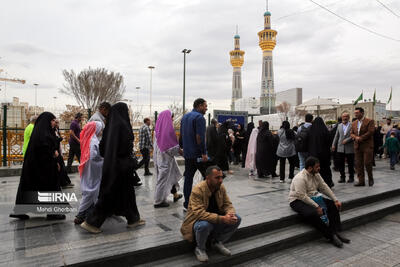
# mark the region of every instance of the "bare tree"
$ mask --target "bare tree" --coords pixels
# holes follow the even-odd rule
[[[168,106],[168,108],[174,115],[174,128],[176,129],[180,128],[180,123],[182,118],[184,114],[183,111],[183,107],[181,103],[179,102],[174,101],[173,103]]]
[[[287,120],[289,113],[291,109],[291,105],[285,101],[283,102],[277,106],[276,107],[277,112],[282,121]]]
[[[125,88],[122,75],[102,68],[93,69],[89,68],[82,71],[77,75],[72,69],[71,71],[63,70],[63,75],[65,79],[64,89],[61,89],[60,92],[74,97],[80,106],[87,109],[95,110],[101,102],[106,101],[112,103],[118,102],[122,97],[125,91]]]
[[[66,111],[65,111],[59,115],[60,122],[61,124],[61,128],[69,127],[69,123],[73,120],[75,116],[78,112],[83,114],[83,125],[88,119],[88,115],[87,110],[82,108],[83,107],[72,105],[66,105]]]

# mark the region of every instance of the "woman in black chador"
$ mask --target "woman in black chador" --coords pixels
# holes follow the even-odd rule
[[[58,153],[58,143],[55,134],[54,128],[56,123],[55,121],[56,117],[51,112],[43,112],[37,119],[26,151],[19,185],[16,198],[16,205],[14,209],[14,214],[10,214],[10,217],[22,219],[29,219],[29,216],[24,213],[35,212],[34,210],[25,210],[29,204],[38,204],[38,192],[42,192],[49,191],[54,192],[61,191],[58,171],[60,167],[57,161]],[[65,215],[57,214],[48,214],[46,219],[65,219]]]
[[[264,178],[269,175],[273,173],[272,166],[274,157],[273,152],[274,151],[273,146],[273,137],[271,132],[269,129],[269,124],[266,120],[262,125],[257,136],[256,160],[257,173],[259,178]]]
[[[228,133],[228,122],[225,122],[218,128],[217,133],[217,143],[216,154],[214,159],[214,163],[219,167],[220,167],[222,171],[229,171],[228,154],[232,146],[232,143]]]
[[[145,221],[140,219],[139,212],[137,208],[134,187],[135,182],[132,175],[134,170],[133,145],[134,138],[128,112],[128,106],[124,103],[117,103],[111,107],[109,115],[99,147],[101,156],[104,158],[104,162],[102,172],[102,177],[98,199],[92,213],[89,214],[85,222],[81,223],[81,227],[92,233],[97,233],[101,232],[100,228],[107,217],[114,215],[123,216],[127,219],[128,227],[134,227],[145,224]]]
[[[308,151],[310,155],[315,157],[319,159],[320,163],[320,174],[326,184],[330,187],[334,186],[332,179],[332,174],[330,166],[331,164],[330,158],[331,158],[330,150],[331,146],[331,140],[329,132],[322,118],[321,117],[316,117],[309,131],[308,141],[309,139],[308,146]]]

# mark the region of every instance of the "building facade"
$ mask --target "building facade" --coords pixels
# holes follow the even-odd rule
[[[232,93],[231,110],[234,110],[234,104],[235,100],[243,98],[242,97],[242,85],[241,72],[241,68],[244,62],[244,56],[245,52],[241,50],[240,49],[240,37],[237,33],[234,37],[234,50],[230,51],[230,62],[233,68],[232,87]]]
[[[293,108],[293,111],[295,107],[301,104],[302,104],[303,100],[302,99],[302,88],[294,88],[283,91],[277,92],[276,93],[276,99],[275,101],[276,107],[284,102],[288,102],[286,103],[290,104],[292,110]]]
[[[260,108],[260,114],[270,114],[275,112],[275,101],[274,82],[273,65],[273,61],[272,52],[276,44],[276,39],[277,31],[272,29],[271,28],[271,13],[267,10],[264,14],[264,29],[258,33],[259,41],[259,45],[263,52],[262,69],[261,85]]]
[[[247,98],[242,98],[234,101],[234,111],[245,111],[249,113],[247,114],[259,114],[260,108],[260,103],[258,98],[254,97],[245,97]]]
[[[387,116],[386,103],[376,102],[375,104],[371,101],[367,101],[369,102],[360,102],[356,105],[351,104],[353,103],[346,104],[342,104],[337,108],[336,113],[337,117],[342,116],[340,115],[344,112],[348,112],[350,114],[351,120],[354,116],[354,109],[357,107],[361,107],[363,108],[365,112],[365,117],[373,119],[377,122],[381,123],[385,120]]]

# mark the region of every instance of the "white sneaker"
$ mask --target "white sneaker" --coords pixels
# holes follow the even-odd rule
[[[187,208],[183,207],[183,212],[187,212]]]
[[[284,183],[284,180],[280,180],[280,183]]]
[[[206,251],[199,249],[201,248],[196,247],[194,252],[198,261],[203,262],[207,262],[208,260],[208,256],[206,252]]]
[[[217,242],[213,244],[212,243],[212,248],[217,251],[221,254],[225,256],[231,256],[231,251],[225,247],[222,243],[223,242]]]

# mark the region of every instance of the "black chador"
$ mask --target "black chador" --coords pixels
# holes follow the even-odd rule
[[[101,156],[104,157],[104,163],[102,171],[102,178],[98,200],[94,208],[93,212],[89,214],[85,222],[81,226],[87,230],[91,231],[92,227],[99,228],[103,223],[107,217],[114,215],[126,217],[129,226],[137,225],[140,222],[144,223],[140,218],[139,212],[137,208],[134,187],[134,182],[133,174],[134,170],[133,147],[134,136],[132,130],[129,117],[128,108],[125,103],[117,103],[111,107],[109,117],[105,127],[99,147]]]
[[[44,204],[38,201],[38,192],[44,192],[49,191],[54,192],[61,191],[58,175],[58,168],[56,151],[58,151],[58,144],[54,130],[55,122],[55,116],[49,112],[43,112],[37,119],[25,154],[20,181],[18,188],[16,199],[16,205],[14,209],[14,213],[9,216],[26,220],[30,217],[23,213],[30,212],[23,209],[21,205],[25,206],[31,204]],[[59,219],[61,219],[65,216],[57,217]]]
[[[258,175],[260,178],[264,177],[273,173],[272,166],[274,161],[273,148],[273,137],[271,132],[269,129],[269,122],[263,122],[261,127],[257,136],[256,160],[256,166]]]

